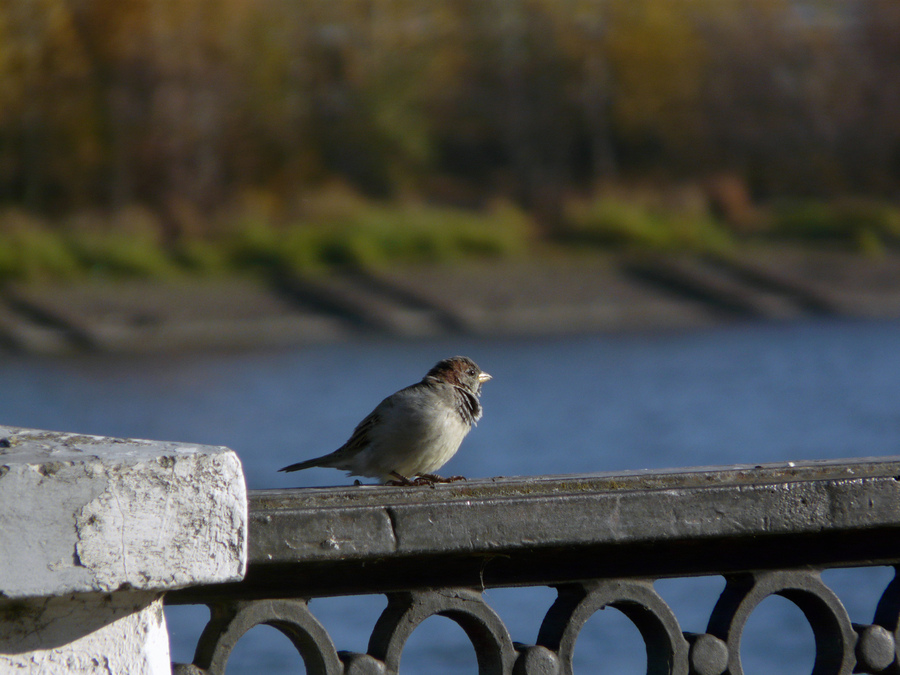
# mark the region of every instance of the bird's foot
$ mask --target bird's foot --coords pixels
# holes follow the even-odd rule
[[[435,474],[418,474],[416,480],[417,481],[422,480],[425,484],[448,483],[468,480],[463,476],[442,477]]]
[[[398,473],[398,472],[393,471],[389,474],[395,478],[392,480],[385,481],[385,485],[392,486],[413,486],[419,484],[415,481],[408,478]]]
[[[468,480],[463,476],[442,477],[435,474],[417,474],[415,478],[411,479],[396,472],[391,472],[390,475],[393,476],[393,480],[386,481],[385,484],[391,486],[420,486],[425,485],[433,487],[438,483],[448,483]]]

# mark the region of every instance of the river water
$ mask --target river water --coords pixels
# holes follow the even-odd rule
[[[458,353],[470,356],[495,377],[483,390],[484,418],[442,472],[475,477],[569,473],[900,454],[900,322],[820,321],[731,325],[697,331],[504,340],[467,338],[418,341],[359,341],[274,352],[142,357],[0,358],[0,423],[27,427],[230,446],[241,455],[250,488],[313,486],[348,483],[341,472],[321,468],[290,475],[276,473],[277,467],[338,448],[356,424],[385,395],[420,378],[437,359]],[[769,598],[752,616],[741,648],[747,674],[810,673],[814,654],[812,632],[798,608],[782,598]],[[598,613],[586,626],[577,644],[576,669],[584,673],[644,673],[646,661],[637,630],[616,610]],[[462,630],[446,618],[434,617],[416,630],[404,653],[402,673],[475,673],[475,655]],[[376,597],[313,600],[311,608],[329,630],[339,649],[365,651],[369,633],[386,601]],[[229,664],[229,673],[302,673],[302,662],[278,631],[258,626],[241,641]],[[554,594],[549,588],[489,590],[486,595],[517,641],[531,643]],[[701,633],[724,580],[707,578],[658,581],[657,589],[672,606],[684,629]],[[888,568],[826,571],[825,579],[843,600],[854,622],[870,623],[878,596],[893,575]],[[207,613],[203,607],[168,608],[174,661],[188,662]]]

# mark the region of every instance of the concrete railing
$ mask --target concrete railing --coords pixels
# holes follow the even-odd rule
[[[652,472],[483,480],[416,488],[378,486],[250,492],[248,505],[239,459],[229,449],[64,434],[0,427],[0,673],[169,673],[169,645],[161,603],[208,604],[212,616],[199,641],[193,663],[174,666],[175,673],[223,673],[232,648],[253,625],[271,624],[292,640],[310,673],[397,673],[405,641],[422,621],[438,613],[459,623],[473,643],[480,672],[504,675],[571,673],[575,643],[584,624],[599,608],[616,607],[633,621],[647,645],[647,673],[741,675],[740,641],[749,616],[766,597],[777,594],[797,604],[815,635],[815,674],[900,673],[900,580],[888,584],[866,623],[852,623],[844,606],[818,573],[833,566],[900,565],[900,458]],[[367,653],[342,652],[307,606],[313,596],[385,593],[389,604],[372,628]],[[652,584],[661,577],[723,574],[727,582],[703,633],[687,633]],[[536,636],[513,636],[483,595],[486,587],[548,585],[558,590]]]
[[[165,602],[209,604],[212,616],[199,641],[193,664],[177,666],[178,673],[222,673],[235,642],[254,625],[269,623],[287,636],[302,656],[308,673],[397,673],[405,641],[421,622],[437,613],[457,622],[473,642],[480,674],[570,673],[578,631],[599,608],[617,607],[635,623],[647,646],[647,673],[741,674],[740,642],[748,617],[767,596],[779,595],[798,605],[816,636],[815,674],[900,673],[897,656],[900,607],[900,581],[888,584],[868,623],[852,623],[838,596],[822,581],[819,572],[831,567],[899,564],[900,560],[900,458],[875,459],[655,472],[482,480],[429,487],[365,487],[255,491],[250,494],[249,568],[244,581],[217,586],[196,586],[169,593]],[[385,593],[389,604],[372,628],[367,654],[342,652],[306,605],[313,596]],[[727,582],[702,634],[683,632],[675,614],[653,587],[656,578],[723,574]],[[553,585],[559,597],[547,610],[537,636],[513,636],[482,594],[487,587]]]
[[[0,673],[84,673],[161,674],[171,672],[168,637],[162,606],[163,593],[174,589],[241,580],[246,568],[247,502],[241,465],[234,452],[224,448],[56,433],[0,426]]]

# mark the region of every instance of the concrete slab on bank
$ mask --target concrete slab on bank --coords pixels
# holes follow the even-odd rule
[[[350,329],[342,319],[287,301],[264,284],[250,279],[229,279],[170,283],[131,280],[118,282],[102,281],[60,286],[34,285],[9,287],[3,295],[6,304],[0,306],[0,342],[15,349],[42,353],[81,350],[108,352],[153,352],[224,348],[232,349],[287,346],[309,342],[331,341],[345,336]]]
[[[900,254],[869,257],[845,252],[781,247],[776,249],[749,250],[732,257],[584,255],[535,260],[462,262],[453,266],[412,266],[366,271],[348,271],[313,277],[281,276],[270,280],[238,278],[168,282],[139,281],[94,281],[65,285],[13,285],[0,289],[0,349],[26,353],[105,352],[168,352],[189,350],[282,347],[329,342],[369,334],[414,338],[453,334],[502,336],[692,328],[733,320],[788,320],[810,315],[900,318]]]
[[[460,268],[427,269],[421,268],[371,273],[377,283],[435,308],[445,319],[445,323],[463,332],[481,335],[528,335],[672,328],[711,324],[721,319],[717,310],[705,304],[659,292],[628,275],[618,259],[611,256],[598,256],[587,259],[550,261],[536,265],[528,262],[468,264]]]

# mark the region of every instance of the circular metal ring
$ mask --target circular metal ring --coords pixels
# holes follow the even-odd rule
[[[558,587],[559,596],[547,613],[539,631],[538,643],[558,653],[560,662],[560,672],[565,675],[573,672],[573,657],[576,640],[584,625],[594,613],[606,607],[614,607],[626,615],[637,627],[645,643],[647,654],[647,674],[688,675],[688,644],[671,609],[653,588],[652,582],[640,580],[606,580]]]
[[[511,672],[516,658],[516,653],[507,629],[497,614],[487,604],[480,593],[471,589],[447,588],[424,591],[415,591],[388,594],[388,605],[378,620],[369,641],[369,654],[385,663],[387,673],[397,673],[403,648],[414,629],[424,620],[435,615],[445,616],[458,624],[465,632],[474,646],[480,675],[500,675]]]
[[[304,600],[270,600],[243,601],[210,605],[212,615],[200,638],[193,663],[211,675],[224,675],[228,658],[239,639],[248,631],[259,624],[273,626],[287,637],[299,652],[310,675],[338,675],[344,671],[332,640],[324,628],[312,614]]]
[[[895,647],[892,663],[900,663],[900,646],[900,566],[895,568],[895,576],[888,585],[880,598],[874,615],[873,624],[880,626],[887,630],[893,638]]]
[[[812,675],[850,675],[854,669],[856,635],[846,611],[836,594],[823,583],[817,572],[789,571],[768,572],[730,576],[710,618],[707,632],[725,641],[728,648],[728,672],[732,675],[743,675],[740,654],[740,643],[743,631],[749,616],[763,600],[772,595],[777,595],[792,601],[804,614],[814,633],[816,654]]]

